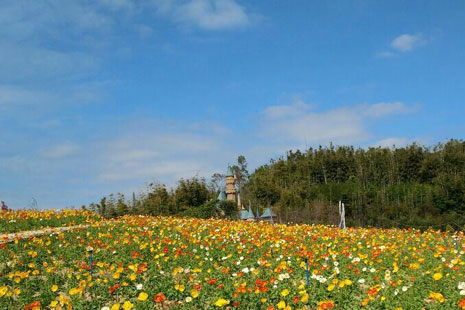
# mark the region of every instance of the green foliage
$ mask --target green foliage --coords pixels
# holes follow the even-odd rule
[[[213,217],[220,216],[220,212],[219,211],[216,207],[216,201],[212,200],[203,204],[203,205],[192,208],[189,208],[177,214],[178,216],[189,217],[193,217],[205,219]]]
[[[199,207],[213,197],[208,188],[205,179],[200,179],[196,177],[190,179],[181,179],[178,183],[178,185],[174,193],[177,210],[182,212],[191,208]]]
[[[263,209],[271,205],[278,212],[282,221],[314,223],[337,224],[339,220],[337,206],[339,199],[345,203],[347,225],[361,226],[400,227],[416,227],[423,228],[432,227],[445,229],[448,224],[456,228],[465,226],[465,141],[451,140],[446,143],[429,148],[414,144],[400,148],[380,148],[356,149],[351,146],[309,148],[305,151],[290,151],[284,156],[259,167],[250,175],[247,169],[247,162],[244,156],[239,156],[233,168],[237,178],[237,189],[240,193],[242,202],[247,206],[250,201],[254,209]],[[121,194],[117,199],[112,195],[89,207],[107,217],[113,217],[125,214],[177,215],[203,217],[218,216],[218,206],[225,217],[233,217],[236,210],[234,203],[226,202],[218,202],[214,200],[224,185],[224,175],[215,173],[209,184],[202,178],[181,179],[173,190],[168,190],[165,185],[150,184],[145,192],[132,197],[132,203],[127,202]]]
[[[344,201],[346,208],[346,220],[348,225],[373,226],[415,226],[423,228],[430,226],[444,228],[449,224],[457,228],[465,224],[465,142],[452,140],[444,144],[439,144],[433,148],[422,147],[416,144],[394,149],[384,148],[355,149],[351,147],[335,147],[331,145],[326,148],[310,149],[303,153],[299,151],[289,151],[285,156],[257,168],[246,185],[247,192],[255,204],[260,206],[273,205],[279,210],[283,221],[337,223],[338,215],[336,206],[339,200]]]

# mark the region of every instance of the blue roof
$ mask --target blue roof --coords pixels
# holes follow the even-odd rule
[[[239,215],[241,220],[251,219],[255,218],[253,214],[254,213],[249,212],[249,210],[247,210],[243,209],[245,210],[240,210]]]
[[[226,174],[226,176],[234,176],[234,173],[232,168],[229,164],[228,166]]]
[[[255,218],[255,216],[252,210],[250,204],[249,207],[248,211],[252,218]]]
[[[227,196],[225,191],[223,190],[221,190],[219,194],[217,199],[220,201],[225,201],[227,200]]]
[[[271,210],[272,209],[268,207],[261,216],[261,218],[275,217],[277,215]]]

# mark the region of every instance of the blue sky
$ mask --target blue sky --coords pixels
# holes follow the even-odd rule
[[[465,60],[464,1],[273,1],[209,0],[102,0],[94,1],[8,0],[0,2],[0,198],[13,207],[27,207],[34,196],[41,208],[87,204],[113,192],[140,192],[146,183],[154,181],[171,185],[180,177],[205,176],[224,171],[228,162],[234,162],[239,154],[245,155],[252,168],[284,154],[286,150],[329,144],[351,144],[362,147],[404,145],[415,141],[427,145],[453,138],[461,139],[465,130]]]

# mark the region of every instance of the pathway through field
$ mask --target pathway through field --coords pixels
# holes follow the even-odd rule
[[[34,237],[46,234],[56,234],[65,231],[78,228],[85,228],[91,225],[87,224],[84,224],[86,225],[65,226],[61,227],[55,227],[40,229],[41,230],[25,231],[16,233],[0,234],[0,245],[6,243],[12,242],[16,239],[26,239],[32,237]]]

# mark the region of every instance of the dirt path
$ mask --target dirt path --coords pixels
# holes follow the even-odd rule
[[[25,239],[42,235],[47,234],[56,234],[65,231],[78,228],[85,228],[91,225],[87,224],[86,224],[84,225],[69,226],[59,227],[45,228],[43,229],[30,231],[26,231],[15,233],[4,234],[0,234],[0,244],[2,244],[12,242],[16,239]]]

